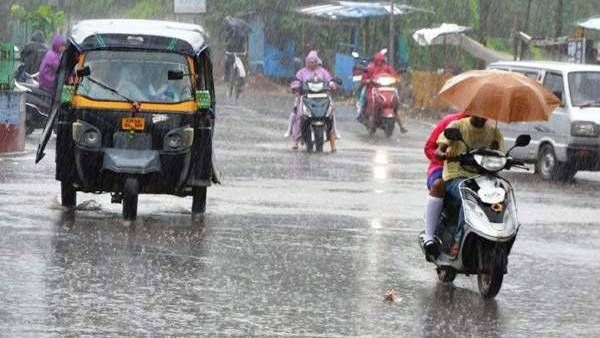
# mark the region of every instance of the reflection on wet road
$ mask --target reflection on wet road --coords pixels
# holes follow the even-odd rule
[[[247,97],[220,109],[215,143],[217,160],[225,184],[209,189],[208,213],[204,219],[190,219],[191,198],[140,196],[139,219],[132,227],[120,221],[120,205],[110,205],[110,196],[83,194],[77,198],[82,203],[74,215],[62,211],[58,204],[59,185],[54,179],[52,154],[36,167],[30,155],[0,158],[0,330],[3,336],[134,335],[213,336],[217,335],[338,337],[357,336],[474,336],[478,337],[597,336],[600,331],[597,306],[600,259],[600,222],[597,218],[600,198],[600,175],[591,173],[578,174],[576,182],[565,185],[546,183],[527,173],[508,173],[515,187],[523,226],[512,253],[503,289],[495,301],[482,301],[474,277],[459,276],[453,286],[438,284],[433,268],[423,260],[415,238],[421,228],[425,189],[422,144],[429,126],[412,120],[410,132],[387,140],[381,134],[371,140],[353,118],[352,111],[338,110],[341,138],[337,154],[308,154],[289,150],[289,144],[282,139],[290,98],[275,96],[253,100]],[[390,287],[397,291],[400,300],[388,305],[382,296]]]

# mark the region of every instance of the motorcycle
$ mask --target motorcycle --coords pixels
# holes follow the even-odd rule
[[[485,298],[494,298],[500,291],[504,275],[507,271],[508,258],[520,227],[517,216],[517,208],[514,193],[510,182],[498,175],[500,171],[512,168],[527,169],[523,163],[510,158],[510,152],[516,147],[526,147],[532,138],[528,135],[522,135],[517,138],[514,146],[506,153],[497,150],[471,149],[465,154],[459,156],[458,160],[463,168],[479,175],[465,180],[461,183],[460,188],[464,220],[458,254],[454,257],[449,254],[450,248],[454,242],[458,220],[456,203],[449,198],[444,201],[444,207],[435,238],[440,253],[435,257],[426,253],[423,237],[424,231],[419,235],[419,244],[427,260],[435,265],[439,280],[443,282],[452,282],[458,273],[469,275],[474,274],[478,276],[478,286],[480,294]],[[448,128],[443,134],[450,140],[464,142],[459,130],[455,128]]]
[[[374,77],[371,91],[366,94],[371,96],[372,107],[368,107],[366,115],[361,121],[369,131],[369,135],[374,135],[379,128],[383,129],[386,137],[390,138],[393,134],[396,120],[396,112],[400,103],[399,100],[399,94],[397,88],[398,79],[390,74],[381,73]]]
[[[23,71],[17,70],[19,76],[14,79],[15,88],[26,93],[25,103],[26,107],[26,135],[29,135],[33,133],[35,129],[43,129],[48,119],[48,114],[50,110],[52,101],[51,94],[39,88],[38,77],[39,73],[29,74]]]
[[[246,52],[227,52],[226,50],[225,54],[234,57],[230,72],[229,87],[228,91],[229,97],[234,97],[232,98],[238,99],[241,91],[241,87],[244,85],[247,76],[247,72],[242,58],[246,56]]]
[[[301,85],[300,92],[300,108],[302,113],[301,118],[301,123],[302,139],[306,148],[307,152],[313,152],[313,146],[317,152],[322,152],[324,143],[328,139],[333,127],[333,112],[334,110],[332,98],[330,94],[332,90],[327,82],[321,80],[315,79],[310,81],[306,81]],[[335,83],[341,84],[340,80],[336,78]]]

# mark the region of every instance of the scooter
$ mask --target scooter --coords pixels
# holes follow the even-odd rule
[[[520,227],[517,215],[517,208],[514,193],[510,182],[498,175],[499,171],[515,168],[527,169],[522,162],[516,161],[509,156],[513,148],[527,146],[532,138],[528,135],[521,135],[516,140],[514,147],[505,153],[496,150],[478,149],[471,149],[465,154],[459,156],[458,160],[464,169],[479,175],[465,180],[461,183],[460,188],[464,220],[458,254],[454,257],[449,254],[450,248],[454,242],[458,220],[456,204],[449,199],[445,200],[441,220],[435,237],[440,253],[435,257],[426,253],[423,237],[424,231],[419,236],[419,244],[427,260],[435,265],[439,280],[448,283],[453,281],[458,273],[468,275],[477,275],[479,291],[483,298],[494,298],[500,291],[504,275],[507,271],[508,258]],[[464,142],[458,128],[448,128],[443,134],[450,140]]]
[[[303,83],[300,89],[301,99],[300,97],[301,123],[302,139],[306,148],[307,152],[313,152],[313,146],[317,152],[322,152],[325,140],[328,140],[333,128],[333,113],[334,109],[329,84],[324,81],[315,79]],[[336,83],[340,84],[341,80],[335,79]]]
[[[399,99],[399,95],[397,87],[398,79],[390,74],[378,74],[373,80],[373,85],[371,90],[366,94],[371,96],[372,107],[367,107],[367,112],[372,112],[367,114],[366,118],[361,121],[368,129],[370,135],[374,135],[379,128],[383,129],[386,137],[390,138],[393,134],[395,126],[397,109],[400,103]]]
[[[49,93],[39,88],[38,75],[40,73],[30,74],[21,71],[20,78],[25,80],[23,81],[14,80],[15,88],[26,93],[25,103],[26,107],[26,135],[30,135],[36,129],[43,129],[45,126],[51,106],[52,99]]]

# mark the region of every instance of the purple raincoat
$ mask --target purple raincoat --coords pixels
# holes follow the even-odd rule
[[[40,89],[44,90],[54,95],[55,91],[56,91],[55,82],[56,77],[60,62],[61,53],[60,49],[65,43],[65,38],[59,35],[55,35],[53,39],[52,44],[52,49],[48,51],[44,57],[40,66],[39,73],[39,85]]]

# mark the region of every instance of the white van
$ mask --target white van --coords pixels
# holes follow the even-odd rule
[[[504,134],[506,146],[511,146],[518,135],[523,134],[530,134],[533,140],[528,147],[515,149],[511,154],[517,159],[530,163],[535,163],[536,173],[546,180],[570,180],[579,170],[600,171],[600,66],[575,64],[558,62],[515,61],[513,62],[497,62],[489,65],[487,69],[496,69],[521,73],[541,83],[561,99],[561,105],[555,109],[548,122],[532,122],[501,124],[501,129]]]

